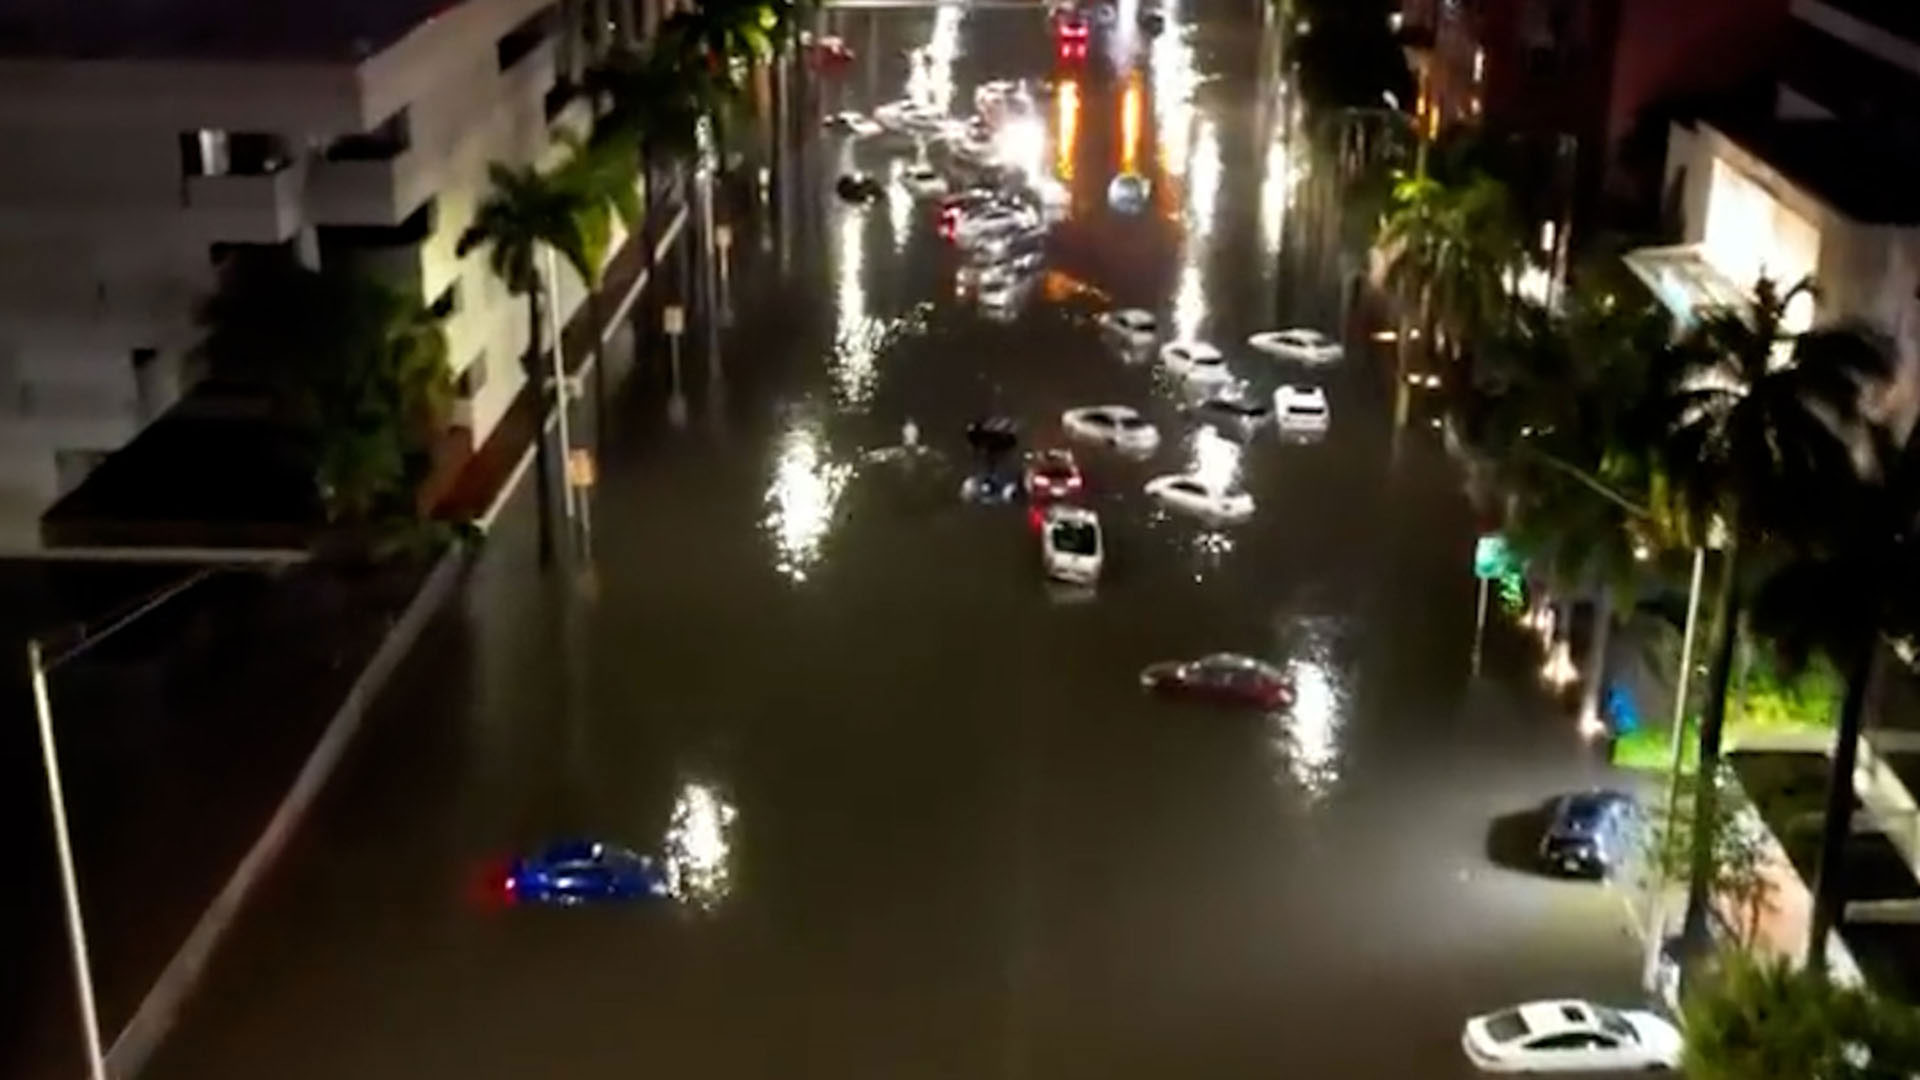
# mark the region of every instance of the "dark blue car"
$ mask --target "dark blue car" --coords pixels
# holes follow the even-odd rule
[[[654,858],[598,842],[574,841],[555,844],[538,854],[514,860],[506,872],[502,887],[515,902],[569,905],[598,902],[657,899],[669,896],[670,886],[665,868]]]
[[[1611,875],[1632,857],[1638,837],[1639,810],[1632,796],[1616,791],[1595,790],[1564,796],[1556,801],[1551,822],[1541,844],[1541,858],[1548,870],[1565,875],[1601,878]]]

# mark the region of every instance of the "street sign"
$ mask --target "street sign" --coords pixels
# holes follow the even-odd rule
[[[670,336],[676,337],[684,333],[685,321],[685,310],[681,305],[675,304],[664,307],[662,315],[664,332]]]
[[[567,474],[569,483],[576,488],[592,488],[597,480],[597,466],[592,451],[587,448],[575,448],[569,451],[567,462]]]
[[[1505,537],[1497,532],[1479,536],[1475,546],[1474,557],[1474,572],[1476,577],[1485,580],[1493,580],[1505,578],[1519,572],[1522,562]]]

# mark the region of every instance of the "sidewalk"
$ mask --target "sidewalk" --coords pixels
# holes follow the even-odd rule
[[[471,456],[435,511],[435,516],[446,521],[479,523],[486,528],[532,461],[535,428],[544,412],[550,426],[553,414],[537,382],[525,383],[488,438]],[[566,372],[582,380],[584,397],[591,399],[596,337],[602,346],[613,339],[649,285],[647,252],[637,238],[625,245],[606,268],[599,306],[585,303],[561,331]],[[663,201],[655,228],[641,234],[655,236],[655,263],[664,262],[690,226],[687,205],[679,196]],[[612,364],[606,375],[610,387],[631,372]],[[636,367],[640,358],[636,347],[633,363]]]

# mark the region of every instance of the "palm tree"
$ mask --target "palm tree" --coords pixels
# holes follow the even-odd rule
[[[1731,953],[1705,991],[1691,995],[1685,1006],[1687,1034],[1681,1071],[1692,1080],[1906,1080],[1920,1064],[1920,1023],[1908,1006],[1878,997],[1866,990],[1833,986],[1811,967],[1796,969],[1785,960],[1765,961]]]
[[[1854,796],[1853,778],[1867,695],[1882,634],[1905,636],[1920,628],[1920,609],[1914,599],[1920,586],[1920,436],[1910,432],[1903,440],[1877,424],[1870,431],[1874,467],[1856,482],[1842,483],[1838,512],[1812,521],[1794,540],[1794,558],[1761,585],[1753,601],[1752,623],[1775,643],[1788,670],[1800,671],[1813,651],[1825,652],[1844,675],[1847,688],[1839,706],[1810,925],[1808,967],[1824,973],[1827,936],[1839,920],[1845,901],[1845,845],[1850,834]]]
[[[1503,302],[1504,278],[1517,249],[1509,219],[1510,209],[1504,186],[1480,173],[1454,187],[1423,173],[1399,178],[1391,195],[1392,208],[1382,222],[1376,242],[1384,254],[1386,283],[1401,299],[1395,422],[1403,426],[1407,416],[1410,337],[1407,312],[1417,309],[1419,330],[1432,356],[1438,331],[1444,326],[1451,341],[1460,342],[1487,326]]]
[[[354,270],[311,271],[279,251],[240,258],[226,268],[219,291],[204,303],[198,316],[208,332],[198,349],[218,378],[263,389],[279,417],[297,432],[329,521],[359,525],[418,517],[416,493],[430,466],[434,442],[446,427],[452,392],[447,345],[439,320],[414,296],[397,292]]]
[[[528,342],[522,366],[541,403],[535,439],[540,556],[543,565],[552,562],[551,452],[544,432],[548,408],[541,346],[542,302],[551,303],[552,282],[543,282],[540,266],[542,246],[558,254],[587,281],[593,280],[606,250],[611,225],[605,193],[594,191],[564,169],[546,174],[531,166],[513,168],[497,163],[489,167],[490,191],[456,246],[462,256],[483,245],[489,249],[489,267],[511,292],[528,298]],[[550,346],[558,351],[563,343],[555,340]]]
[[[1696,820],[1713,821],[1728,687],[1738,629],[1742,559],[1767,539],[1775,524],[1803,522],[1820,514],[1830,495],[1857,472],[1841,433],[1858,419],[1862,387],[1886,374],[1886,358],[1852,333],[1823,330],[1791,335],[1782,325],[1790,302],[1809,287],[1805,282],[1784,294],[1765,278],[1756,285],[1749,312],[1720,311],[1706,316],[1681,343],[1668,402],[1667,466],[1696,521],[1719,520],[1726,534],[1710,624],[1715,627],[1700,728],[1699,772],[1709,780],[1696,786]],[[1708,843],[1696,836],[1684,936],[1696,956],[1708,947],[1707,905]]]
[[[605,141],[585,143],[569,136],[563,140],[568,155],[553,174],[556,184],[577,189],[588,201],[581,213],[604,219],[607,207],[631,230],[643,214],[638,188],[639,178],[638,162],[628,148]],[[596,431],[603,438],[608,424],[605,359],[599,311],[604,252],[611,238],[600,240],[601,256],[587,263],[570,262],[582,276],[592,331],[590,342],[593,357]],[[586,223],[592,231],[610,230],[608,222],[597,220]]]
[[[1592,592],[1595,618],[1580,715],[1584,726],[1597,723],[1608,644],[1616,606],[1637,599],[1655,554],[1685,545],[1666,507],[1656,448],[1655,388],[1670,331],[1665,320],[1650,307],[1621,306],[1608,297],[1576,289],[1563,314],[1522,302],[1505,326],[1487,338],[1478,360],[1477,383],[1494,387],[1478,417],[1478,438],[1500,460],[1511,499],[1508,531],[1517,545],[1563,589]]]

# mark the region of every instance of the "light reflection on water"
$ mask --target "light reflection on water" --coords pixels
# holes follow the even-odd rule
[[[1198,122],[1190,174],[1188,208],[1191,240],[1190,247],[1211,237],[1218,209],[1219,196],[1223,178],[1221,149],[1216,126],[1212,119],[1203,116]]]
[[[1293,161],[1286,137],[1276,134],[1267,151],[1260,197],[1261,229],[1265,252],[1270,256],[1279,252],[1287,215],[1292,203],[1295,189],[1300,179],[1300,171]]]
[[[1342,740],[1352,700],[1351,673],[1342,669],[1335,652],[1340,621],[1326,617],[1306,617],[1291,621],[1283,635],[1291,649],[1286,667],[1296,690],[1292,708],[1272,715],[1271,745],[1284,762],[1286,771],[1312,804],[1324,799],[1340,781],[1343,751]]]
[[[903,251],[911,235],[915,209],[915,200],[905,197],[902,181],[909,162],[897,157],[890,162],[889,169],[887,199],[895,253]]]
[[[1062,182],[1070,182],[1074,174],[1074,157],[1076,153],[1080,111],[1080,93],[1077,81],[1067,80],[1060,84],[1056,93],[1056,174]]]
[[[915,65],[910,75],[907,89],[909,98],[932,105],[944,114],[951,112],[953,93],[952,69],[958,50],[963,9],[955,5],[943,5],[936,10],[933,28],[928,42],[921,54],[926,60]]]
[[[1201,326],[1208,314],[1207,302],[1202,287],[1200,268],[1195,260],[1188,258],[1181,270],[1173,302],[1171,317],[1172,340],[1195,340],[1199,338]]]
[[[730,890],[730,829],[738,810],[711,785],[689,781],[678,791],[663,844],[669,889],[677,899],[707,909],[723,900]]]
[[[823,543],[832,526],[837,505],[854,471],[852,465],[828,460],[824,436],[817,421],[798,417],[781,436],[771,482],[765,497],[767,511],[762,523],[775,548],[775,570],[797,583],[803,582],[822,557]]]
[[[843,405],[854,408],[863,406],[872,398],[878,379],[876,356],[883,329],[879,321],[869,315],[864,281],[865,255],[863,236],[867,221],[866,209],[841,211],[835,256],[838,269],[833,352],[829,364],[837,397]]]
[[[1204,424],[1197,428],[1188,441],[1188,472],[1212,485],[1232,490],[1243,487],[1243,470],[1244,446],[1221,435],[1212,424]]]
[[[1188,148],[1193,116],[1192,103],[1197,83],[1188,28],[1179,21],[1178,4],[1169,4],[1165,12],[1166,24],[1162,33],[1155,37],[1147,58],[1153,85],[1156,140],[1161,152],[1163,170],[1169,176],[1182,179],[1187,173]]]

